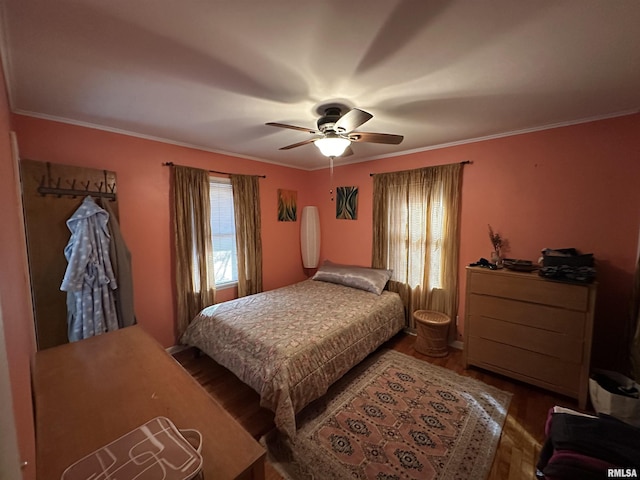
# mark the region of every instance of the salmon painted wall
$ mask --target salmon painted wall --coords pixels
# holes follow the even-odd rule
[[[170,227],[169,168],[161,165],[166,162],[208,169],[244,174],[263,174],[268,177],[260,180],[263,256],[263,284],[265,291],[306,279],[301,264],[299,238],[299,222],[277,222],[277,188],[298,190],[298,205],[306,205],[308,192],[302,187],[308,179],[309,172],[159,142],[105,131],[25,116],[15,115],[13,119],[19,142],[21,157],[62,164],[112,170],[116,172],[121,229],[132,255],[135,310],[139,323],[165,347],[175,344],[174,319],[173,274],[171,258],[172,232]],[[235,297],[235,289],[217,291],[217,302]]]
[[[370,173],[392,171],[471,160],[473,164],[464,166],[462,204],[460,260],[461,300],[465,294],[465,266],[481,257],[489,257],[491,249],[487,231],[487,223],[509,240],[508,256],[536,261],[542,248],[575,247],[585,253],[594,253],[597,260],[599,284],[598,288],[593,365],[608,367],[620,365],[625,350],[622,338],[629,308],[640,221],[640,114],[621,117],[438,149],[397,157],[334,168],[332,181],[328,170],[313,171],[313,202],[319,206],[322,225],[322,259],[370,266],[372,234],[372,179]],[[335,206],[328,197],[331,186],[359,186],[358,220],[335,220]],[[462,300],[459,307],[459,331],[463,332],[464,304]]]
[[[19,188],[17,182],[18,175],[17,166],[13,159],[10,139],[11,123],[3,74],[0,68],[0,206],[0,261],[0,302],[4,327],[4,336],[11,387],[14,416],[20,460],[27,463],[22,472],[24,480],[35,480],[35,443],[30,376],[30,359],[35,350],[34,332],[26,255],[26,248]]]

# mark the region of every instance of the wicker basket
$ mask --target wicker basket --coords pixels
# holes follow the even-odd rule
[[[418,310],[414,312],[413,317],[416,322],[417,332],[417,338],[414,345],[415,350],[426,355],[434,357],[442,357],[448,355],[448,331],[451,320],[446,314],[434,311],[426,310]]]

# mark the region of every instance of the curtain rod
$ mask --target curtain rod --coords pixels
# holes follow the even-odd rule
[[[240,175],[238,174],[213,170],[208,170],[209,173],[214,173],[226,175]],[[179,165],[172,163],[174,162],[166,162],[161,165],[166,166],[181,166],[183,165]],[[266,175],[253,175],[262,178],[266,178]]]
[[[473,162],[469,160],[465,160],[465,161],[458,162],[462,165],[468,164],[472,164]],[[377,173],[370,173],[370,176],[373,176],[377,174],[390,173],[395,173],[393,172],[381,172]],[[427,167],[419,167],[422,168],[429,168]],[[440,166],[442,165],[438,165],[436,166]]]

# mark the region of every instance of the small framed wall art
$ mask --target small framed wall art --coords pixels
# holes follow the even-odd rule
[[[357,220],[358,187],[352,186],[347,187],[337,187],[336,217],[338,219]]]
[[[281,189],[278,189],[278,221],[289,222],[293,221],[293,222],[297,221],[297,191]]]

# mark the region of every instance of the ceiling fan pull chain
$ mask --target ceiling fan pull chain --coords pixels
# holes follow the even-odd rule
[[[333,163],[334,157],[330,155],[330,195],[332,203],[334,201],[333,190]]]

